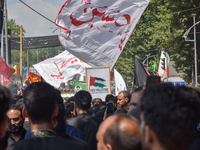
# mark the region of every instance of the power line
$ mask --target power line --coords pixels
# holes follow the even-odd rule
[[[21,2],[32,10],[38,14],[52,23],[55,24],[54,22],[40,13],[31,7],[21,0],[19,1]]]

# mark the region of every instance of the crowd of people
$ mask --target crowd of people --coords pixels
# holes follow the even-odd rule
[[[91,94],[87,91],[78,91],[74,96],[67,99],[63,99],[60,92],[50,85],[44,82],[31,83],[26,87],[22,94],[14,97],[8,88],[0,85],[0,150],[41,150],[46,149],[65,150],[200,150],[200,93],[196,90],[192,88],[184,86],[174,86],[169,83],[160,83],[147,88],[139,87],[131,94],[127,91],[122,91],[117,95],[108,94],[104,100],[97,98],[92,98]]]

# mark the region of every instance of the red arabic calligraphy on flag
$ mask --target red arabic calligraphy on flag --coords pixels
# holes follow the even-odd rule
[[[150,0],[111,0],[67,0],[61,9],[55,21],[58,26],[64,29],[69,32],[64,34],[60,34],[59,37],[61,44],[71,53],[85,62],[93,66],[105,66],[110,65],[112,68],[119,56],[130,36],[132,32],[143,12],[147,6]]]
[[[37,70],[44,79],[44,80],[50,84],[55,87],[59,87],[61,83],[62,82],[66,82],[72,79],[77,74],[85,75],[85,67],[92,67],[84,62],[68,52],[69,51],[65,51],[52,58],[47,59],[37,64],[33,65],[36,70]]]

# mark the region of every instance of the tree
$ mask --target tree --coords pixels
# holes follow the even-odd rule
[[[184,33],[189,27],[193,25],[192,19],[193,15],[200,16],[200,10],[195,8],[200,8],[199,0],[185,0],[181,1],[165,0],[151,0],[149,5],[143,14],[127,43],[121,55],[115,65],[115,68],[119,68],[119,71],[125,79],[129,78],[129,83],[134,71],[134,59],[136,55],[142,62],[147,56],[156,55],[155,59],[151,59],[149,62],[149,67],[151,67],[155,61],[159,62],[159,58],[162,50],[168,52],[172,61],[175,61],[175,69],[179,72],[183,72],[183,77],[187,82],[191,82],[191,67],[194,63],[193,43],[185,41],[182,37]],[[200,41],[197,44],[197,49],[200,49]],[[127,67],[122,67],[125,62],[128,63]],[[200,34],[197,35],[197,41],[200,37]],[[198,70],[200,70],[200,66],[198,62]],[[191,38],[193,35],[193,31],[190,34]],[[198,60],[200,60],[200,55],[198,54]],[[198,27],[197,32],[200,30]],[[132,65],[128,64],[132,62]]]

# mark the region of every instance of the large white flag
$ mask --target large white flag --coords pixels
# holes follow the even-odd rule
[[[61,9],[55,21],[58,26],[66,30],[66,32],[59,35],[59,39],[64,48],[68,50],[68,51],[88,64],[92,66],[106,66],[110,65],[111,69],[114,65],[130,36],[141,16],[148,4],[150,0],[67,0]]]
[[[127,88],[122,76],[121,75],[119,72],[116,72],[118,71],[114,69],[114,73],[115,87],[115,95],[119,95],[117,94],[122,91],[127,90]]]
[[[73,55],[68,52],[69,51],[65,51],[52,58],[47,59],[37,64],[33,65],[35,68],[40,74],[44,79],[47,82],[57,88],[60,86],[61,82],[66,82],[72,79],[77,74],[85,75],[85,67],[89,67],[91,66],[87,64],[82,61]]]

